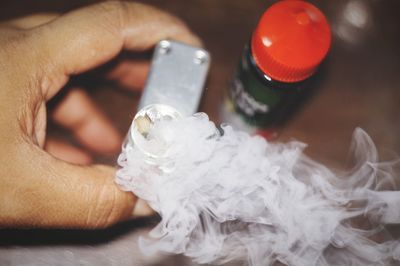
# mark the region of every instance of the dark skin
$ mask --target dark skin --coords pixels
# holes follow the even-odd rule
[[[117,2],[106,2],[71,12],[61,16],[55,15],[37,15],[2,23],[0,27],[0,129],[0,142],[2,148],[0,152],[0,227],[85,228],[104,228],[132,216],[137,200],[133,194],[121,191],[114,182],[115,168],[103,165],[90,165],[91,159],[85,152],[67,144],[46,139],[46,103],[65,86],[71,75],[77,75],[99,66],[114,58],[123,50],[141,52],[152,48],[160,39],[173,39],[195,45],[200,45],[200,41],[179,19],[159,10],[142,4]],[[76,138],[89,149],[103,153],[117,152],[120,147],[121,137],[104,115],[96,107],[84,90],[73,87],[51,115],[55,122],[71,130]],[[122,61],[106,75],[130,87],[138,87],[143,82],[148,65],[144,62]]]

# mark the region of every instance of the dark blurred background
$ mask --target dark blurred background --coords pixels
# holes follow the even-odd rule
[[[400,72],[400,20],[398,13],[400,2],[395,0],[338,0],[336,1],[311,1],[325,13],[331,25],[333,36],[333,43],[325,66],[322,83],[319,87],[317,93],[291,121],[281,134],[280,140],[297,139],[309,144],[308,153],[326,163],[340,165],[345,159],[354,127],[360,127],[368,132],[384,155],[393,152],[400,153],[400,129],[398,115],[400,108],[400,87],[398,79]],[[170,0],[166,1],[156,0],[140,1],[153,5],[176,15],[185,21],[193,31],[201,37],[212,55],[212,65],[206,92],[201,107],[214,121],[219,122],[218,112],[222,98],[234,73],[244,45],[248,40],[263,11],[275,1],[205,0]],[[138,97],[133,94],[129,97],[115,85],[98,82],[94,82],[88,86],[98,103],[112,119],[121,132],[125,134],[133,114]],[[0,21],[39,12],[63,12],[99,1],[45,1],[20,1],[5,2],[0,11]]]
[[[311,1],[325,13],[331,25],[333,37],[332,47],[326,62],[322,81],[316,93],[289,123],[278,140],[287,141],[295,138],[308,144],[307,153],[312,157],[335,168],[343,167],[348,160],[348,151],[353,131],[356,127],[361,127],[369,134],[376,144],[383,159],[394,159],[400,152],[400,87],[398,78],[400,78],[400,1],[394,0],[347,0],[325,1]],[[124,264],[149,265],[172,265],[189,264],[186,260],[176,257],[169,260],[151,259],[140,259],[140,253],[137,249],[137,235],[146,230],[148,222],[154,224],[155,220],[145,221],[141,220],[121,225],[108,230],[76,233],[61,231],[0,231],[0,240],[3,244],[0,250],[0,265],[14,265],[28,263],[50,265],[49,260],[59,265],[92,264],[101,265]],[[212,64],[208,82],[201,108],[216,122],[220,121],[219,110],[224,94],[233,75],[243,48],[263,11],[275,1],[243,0],[150,0],[142,2],[157,6],[176,15],[185,21],[193,31],[201,37],[212,55]],[[87,84],[90,92],[98,104],[108,115],[122,134],[126,132],[134,115],[139,95],[122,90],[112,83],[94,81]],[[13,0],[15,1],[3,1],[0,11],[0,20],[5,20],[38,12],[65,12],[83,5],[87,5],[98,1],[52,1],[48,0],[34,1]],[[69,138],[66,132],[50,124],[49,133],[62,138]],[[97,156],[98,161],[114,164],[116,156],[107,157]]]

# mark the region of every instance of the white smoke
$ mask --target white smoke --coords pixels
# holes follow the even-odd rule
[[[335,173],[323,165],[307,157],[303,152],[306,145],[295,141],[287,143],[269,143],[262,138],[233,130],[230,126],[222,126],[223,136],[205,114],[200,113],[177,121],[162,121],[155,124],[145,139],[151,147],[162,147],[165,156],[150,159],[134,146],[125,146],[118,162],[121,167],[117,174],[117,182],[124,190],[131,191],[147,202],[162,218],[157,227],[153,229],[149,239],[142,239],[141,246],[145,253],[160,251],[184,254],[199,263],[221,264],[233,260],[243,260],[250,265],[270,265],[276,262],[291,265],[400,265],[400,241],[391,238],[384,225],[390,223],[400,223],[400,192],[395,191],[395,180],[391,169],[395,162],[379,163],[375,146],[366,133],[358,128],[354,134],[354,154],[357,161],[351,172],[339,174]]]

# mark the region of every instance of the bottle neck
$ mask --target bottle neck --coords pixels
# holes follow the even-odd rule
[[[251,48],[250,41],[245,47],[244,56],[243,60],[245,60],[249,67],[250,71],[252,71],[260,81],[269,86],[272,88],[281,89],[283,90],[296,88],[300,88],[304,87],[307,83],[314,78],[315,74],[312,76],[304,80],[296,82],[283,82],[272,78],[262,71],[257,65],[252,53]]]

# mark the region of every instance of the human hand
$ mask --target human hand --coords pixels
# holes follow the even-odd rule
[[[46,142],[46,104],[67,82],[70,76],[82,73],[106,62],[115,57],[121,50],[144,51],[154,46],[159,40],[169,38],[199,46],[199,41],[180,20],[159,10],[142,4],[118,2],[105,2],[58,16],[33,16],[0,24],[0,142],[2,148],[0,152],[0,227],[95,228],[106,227],[131,216],[137,199],[130,193],[123,192],[114,184],[114,168],[102,165],[81,166],[58,159],[45,151],[44,147],[56,154],[60,147]],[[94,150],[105,152],[115,150],[120,144],[120,138],[104,116],[99,113],[88,96],[81,90],[71,90],[52,116],[56,122],[70,129],[84,145]],[[143,73],[143,67],[133,63],[126,63],[118,66],[109,74],[115,79],[123,79]],[[74,148],[64,148],[58,157],[64,157],[68,160],[68,154],[75,154],[80,161],[88,160],[83,153],[79,158]]]

